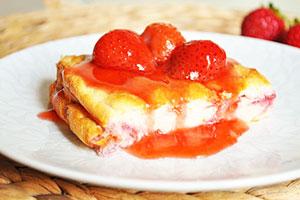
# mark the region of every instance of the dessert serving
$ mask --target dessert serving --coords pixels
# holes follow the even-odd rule
[[[106,155],[120,149],[139,157],[144,158],[175,157],[191,157],[211,155],[235,143],[238,137],[246,131],[251,122],[259,120],[269,109],[276,95],[269,81],[255,69],[245,67],[233,60],[226,57],[226,53],[220,46],[209,40],[199,40],[187,41],[176,28],[169,24],[155,23],[148,26],[141,35],[129,30],[113,30],[103,35],[96,44],[92,55],[65,56],[57,64],[57,79],[50,87],[50,104],[60,119],[67,123],[73,133],[85,144],[100,153]]]

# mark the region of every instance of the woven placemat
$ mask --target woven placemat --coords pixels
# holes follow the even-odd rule
[[[91,33],[104,32],[116,28],[127,28],[135,30],[141,30],[147,25],[152,22],[169,22],[175,25],[181,30],[194,30],[209,31],[235,34],[239,34],[240,30],[239,28],[244,12],[238,11],[233,11],[221,10],[200,4],[162,4],[154,5],[150,4],[142,5],[138,4],[132,5],[110,4],[105,5],[65,6],[55,9],[48,9],[44,11],[34,12],[26,14],[19,14],[0,18],[0,57],[20,49],[39,43],[55,39],[66,37]]]
[[[136,30],[140,30],[148,24],[152,22],[162,21],[172,23],[181,30],[194,30],[209,31],[233,34],[240,34],[240,24],[245,12],[234,10],[222,10],[197,3],[191,4],[150,4],[120,5],[116,4],[75,6],[71,5],[63,5],[57,0],[49,0],[45,1],[51,6],[46,10],[24,14],[13,15],[0,18],[0,57],[32,45],[55,39],[84,34],[100,32],[105,32],[114,28],[128,28]],[[227,200],[231,199],[244,200],[278,200],[282,199],[293,200],[300,199],[300,180],[296,180],[272,186],[233,191],[205,192],[183,194],[177,193],[156,193],[140,191],[114,189],[81,184],[50,176],[21,165],[10,160],[0,155],[0,200],[31,200],[35,199],[44,200],[70,199],[77,200],[115,199],[130,200],[144,200],[161,199],[174,200],[178,199],[191,200]]]

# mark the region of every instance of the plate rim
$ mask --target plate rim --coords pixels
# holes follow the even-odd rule
[[[194,192],[211,191],[226,190],[248,188],[269,185],[296,179],[300,177],[300,169],[292,170],[286,172],[268,175],[262,175],[253,177],[233,179],[235,178],[220,180],[213,180],[191,181],[171,181],[143,179],[134,178],[112,177],[99,175],[95,176],[74,170],[70,170],[45,164],[37,161],[24,158],[0,149],[1,154],[13,160],[32,168],[40,171],[46,173],[70,180],[74,180],[83,183],[115,188],[132,189],[147,191],[166,192]]]

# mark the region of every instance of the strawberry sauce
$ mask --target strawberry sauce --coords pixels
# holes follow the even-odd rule
[[[48,111],[42,112],[38,114],[38,117],[41,119],[54,122],[57,123],[62,123],[63,121],[56,113],[54,110],[50,110]]]
[[[167,98],[162,103],[168,103],[174,100],[174,103],[178,103],[178,101],[184,101],[185,92],[191,81],[183,81],[171,79],[163,70],[157,70],[151,73],[147,73],[131,72],[122,70],[108,69],[100,67],[90,62],[89,62],[74,68],[65,69],[64,74],[66,75],[69,73],[75,74],[83,78],[86,84],[91,87],[101,88],[102,89],[113,92],[116,91],[123,91],[131,93],[141,98],[150,106],[154,104],[156,106],[160,103],[157,103],[157,96],[153,96],[154,92],[155,91],[163,93]]]
[[[83,78],[88,86],[104,89],[110,91],[125,91],[140,97],[150,105],[156,102],[153,98],[153,91],[158,90],[163,91],[165,95],[168,95],[169,99],[176,100],[180,99],[184,101],[186,95],[189,99],[189,95],[186,92],[191,83],[195,83],[195,81],[185,80],[177,80],[170,77],[161,69],[164,67],[157,67],[157,71],[150,73],[131,72],[122,70],[111,69],[99,67],[91,62],[81,64],[81,65],[75,68],[66,69],[64,73],[66,74],[70,73],[75,74]],[[201,84],[212,90],[219,92],[225,91],[230,92],[234,95],[239,93],[243,87],[243,82],[233,71],[233,62],[229,61],[227,64],[226,69],[214,80]]]
[[[234,119],[236,120],[227,120],[218,122],[214,124],[185,129],[181,129],[173,131],[167,134],[161,134],[153,133],[145,137],[140,141],[134,144],[127,149],[127,153],[128,152],[138,157],[145,158],[174,157],[182,157],[189,158],[195,157],[201,155],[205,156],[210,155],[216,153],[225,148],[235,143],[236,143],[238,137],[246,131],[248,130],[248,126],[240,120]]]

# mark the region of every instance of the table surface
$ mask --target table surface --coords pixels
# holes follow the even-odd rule
[[[25,14],[19,14],[2,17],[0,17],[0,57],[32,45],[55,39],[84,34],[102,32],[116,28],[127,28],[137,30],[152,22],[162,21],[172,23],[181,30],[195,30],[217,32],[232,34],[239,34],[241,21],[246,13],[245,11],[235,10],[224,10],[211,7],[197,3],[178,4],[134,5],[116,5],[105,4],[80,6],[65,5],[53,0],[54,4],[48,4],[49,8],[41,11],[37,11]],[[272,186],[255,188],[248,188],[243,190],[231,191],[203,192],[190,194],[168,193],[155,193],[142,191],[124,190],[86,185],[73,182],[50,176],[26,167],[12,161],[0,155],[0,199],[39,199],[43,200],[58,199],[116,199],[135,200],[158,199],[167,199],[171,200],[176,199],[198,200],[232,199],[251,200],[300,199],[300,180],[295,180]]]

